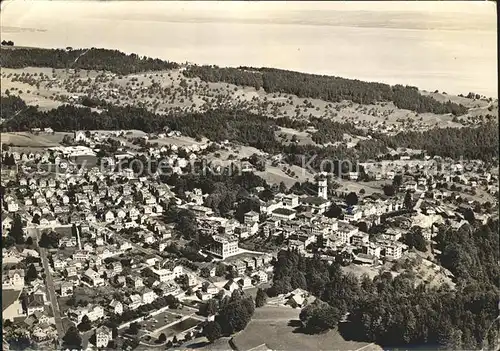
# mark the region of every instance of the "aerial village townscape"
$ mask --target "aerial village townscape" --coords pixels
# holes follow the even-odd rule
[[[498,172],[498,99],[469,91],[458,95],[415,88],[263,68],[228,68],[167,61],[107,49],[62,47],[58,50],[29,47],[3,39],[0,56],[1,76],[1,151],[2,312],[3,350],[180,350],[381,350],[386,348],[465,349],[496,350],[500,344],[498,300],[499,285]]]

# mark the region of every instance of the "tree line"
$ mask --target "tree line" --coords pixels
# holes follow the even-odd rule
[[[211,343],[223,336],[229,336],[244,329],[250,321],[255,311],[255,303],[252,297],[238,290],[234,290],[230,296],[223,297],[221,293],[214,299],[209,300],[205,305],[199,309],[206,315],[212,315],[216,314],[214,321],[210,321],[204,326],[203,333]]]
[[[14,48],[16,49],[2,50],[0,57],[0,66],[10,68],[39,67],[49,67],[59,69],[65,69],[70,68],[103,71],[107,71],[122,75],[148,71],[154,71],[175,69],[179,67],[178,63],[145,57],[142,57],[136,54],[126,54],[116,50],[111,50],[99,48],[81,49],[54,49],[32,48]]]
[[[182,73],[187,77],[191,78],[196,77],[208,82],[223,82],[243,86],[251,86],[257,89],[263,88],[268,93],[278,92],[292,94],[302,97],[321,99],[325,101],[338,102],[348,100],[362,104],[374,104],[378,102],[391,101],[399,108],[411,110],[419,113],[430,112],[441,114],[451,113],[455,115],[464,115],[468,109],[461,104],[457,104],[450,101],[442,103],[429,96],[421,95],[416,87],[398,85],[392,86],[381,83],[368,82],[332,76],[309,74],[270,68],[250,68],[246,67],[234,68],[222,68],[207,65],[201,66],[194,65],[189,67]]]
[[[498,143],[497,122],[489,122],[477,127],[449,128],[436,128],[423,132],[408,131],[392,136],[372,133],[372,139],[363,140],[351,149],[347,145],[327,146],[290,144],[285,145],[276,138],[276,131],[281,127],[304,129],[311,126],[319,130],[313,136],[318,141],[340,141],[344,132],[362,135],[367,133],[358,130],[349,124],[313,119],[309,122],[284,117],[275,119],[245,111],[226,109],[215,109],[204,112],[157,114],[138,107],[127,107],[111,106],[99,113],[88,108],[64,105],[54,109],[42,112],[33,107],[26,107],[23,101],[16,97],[1,97],[2,118],[7,118],[2,127],[2,131],[25,131],[35,128],[51,127],[56,131],[137,129],[148,133],[162,130],[166,127],[194,138],[206,137],[213,141],[219,142],[227,140],[241,144],[255,147],[271,154],[283,153],[288,156],[288,161],[292,164],[303,165],[303,155],[317,155],[312,165],[317,168],[323,159],[361,160],[376,159],[379,155],[388,153],[388,148],[401,147],[426,150],[430,155],[491,161],[498,157]]]
[[[272,287],[266,292],[271,296],[288,292],[298,288],[307,290],[320,300],[301,311],[301,318],[306,332],[314,333],[337,326],[345,338],[368,342],[375,342],[385,347],[427,346],[432,348],[455,349],[496,349],[499,334],[497,328],[490,328],[499,314],[497,298],[499,292],[498,269],[499,250],[498,218],[485,225],[474,224],[455,230],[443,227],[437,237],[437,246],[442,252],[437,258],[442,265],[454,272],[456,285],[455,290],[445,284],[438,287],[429,286],[424,283],[416,285],[414,272],[404,272],[395,277],[389,272],[384,272],[371,279],[366,275],[359,279],[352,275],[343,273],[337,263],[330,265],[316,257],[305,257],[292,250],[280,252],[275,263],[275,271]],[[348,311],[346,323],[339,323]]]
[[[454,128],[436,128],[423,132],[409,131],[400,133],[394,136],[380,136],[380,139],[389,147],[399,147],[426,150],[430,156],[438,155],[444,157],[471,159],[491,160],[498,157],[498,122],[491,121],[480,125],[476,127]]]

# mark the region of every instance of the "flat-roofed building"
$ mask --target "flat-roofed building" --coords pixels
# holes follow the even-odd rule
[[[228,257],[236,254],[239,252],[238,243],[238,238],[231,236],[226,236],[214,235],[212,238],[213,242],[206,251],[211,254],[217,257],[224,259]]]

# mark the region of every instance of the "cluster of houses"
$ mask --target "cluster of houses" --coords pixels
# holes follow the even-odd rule
[[[278,193],[268,201],[261,201],[258,210],[245,213],[242,221],[217,216],[211,208],[204,206],[207,195],[197,188],[185,193],[185,199],[178,199],[167,186],[154,176],[137,176],[131,168],[118,169],[106,175],[99,167],[89,167],[83,171],[69,166],[66,172],[41,174],[33,171],[33,161],[56,164],[64,163],[76,155],[89,155],[96,150],[90,148],[110,136],[97,133],[76,132],[73,139],[84,145],[60,147],[34,154],[13,154],[18,164],[14,191],[8,191],[3,198],[2,235],[7,236],[17,216],[21,219],[26,236],[38,231],[52,236],[49,257],[55,292],[60,301],[72,300],[89,290],[103,292],[101,298],[87,303],[74,302],[64,310],[64,316],[77,325],[87,316],[96,329],[96,343],[104,348],[112,337],[109,328],[101,326],[103,320],[151,304],[166,295],[205,301],[222,291],[227,295],[237,289],[245,289],[268,281],[272,272],[272,255],[247,251],[240,248],[240,242],[259,236],[263,240],[273,238],[282,243],[280,248],[292,248],[307,254],[314,248],[326,257],[332,253],[349,252],[358,264],[376,265],[381,260],[399,260],[408,248],[400,240],[412,223],[392,221],[391,217],[404,213],[404,196],[362,196],[355,205],[345,205],[344,200],[335,201],[329,192],[327,179],[322,174],[317,180],[316,196]],[[496,176],[486,171],[466,172],[457,165],[452,173],[443,172],[430,176],[418,169],[412,176],[401,176],[400,190],[411,192],[417,201],[416,208],[422,216],[440,216],[450,220],[451,226],[463,221],[465,208],[458,208],[448,201],[453,192],[439,187],[440,182],[451,182],[481,187],[488,191],[495,191]],[[2,287],[23,292],[22,305],[18,314],[26,319],[23,325],[40,342],[53,339],[55,331],[43,279],[44,271],[37,251],[28,249],[19,252],[16,247],[2,249],[4,261],[14,264],[30,259],[38,274],[38,278],[26,283],[27,268],[4,269]],[[179,208],[189,210],[195,215],[198,231],[212,241],[197,253],[209,258],[206,267],[188,266],[164,251],[174,243],[175,224],[164,222],[163,215],[173,201]],[[168,155],[170,165],[179,171],[204,148],[198,145],[188,149],[186,159],[176,155],[177,148],[173,145],[151,148],[146,153],[151,156]],[[382,221],[392,225],[373,241],[367,232],[371,227],[380,225]],[[231,279],[215,285],[216,268],[221,264],[226,272],[232,272]],[[303,291],[295,291],[286,300],[299,307],[306,298]],[[334,205],[340,206],[342,214],[339,219],[324,215]],[[400,173],[396,168],[374,178],[392,180]],[[115,161],[135,155],[127,150],[115,155]],[[426,240],[432,240],[432,226],[423,231]],[[478,213],[476,218],[486,223],[490,216]],[[352,172],[347,176],[351,180],[358,180],[360,174]],[[118,137],[126,135],[121,131],[113,134]],[[208,276],[200,273],[203,268],[209,272]],[[403,214],[411,221],[412,214]]]

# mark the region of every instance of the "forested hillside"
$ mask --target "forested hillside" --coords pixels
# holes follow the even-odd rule
[[[326,101],[337,102],[344,100],[350,100],[356,103],[365,104],[372,104],[376,102],[391,101],[399,108],[415,111],[420,113],[431,112],[438,114],[451,113],[455,115],[463,115],[468,111],[465,106],[450,102],[442,103],[428,96],[421,95],[415,87],[404,86],[400,85],[392,86],[380,83],[366,82],[338,77],[309,74],[269,68],[262,68],[258,69],[243,67],[239,69],[233,68],[221,68],[214,66],[190,66],[183,72],[186,77],[196,77],[209,82],[223,82],[243,86],[251,86],[257,89],[263,88],[268,93],[278,92],[292,94],[302,97],[321,99]]]
[[[473,128],[437,128],[424,132],[417,132],[411,131],[400,133],[394,136],[385,136],[381,137],[388,147],[401,147],[425,150],[432,156],[437,155],[457,159],[461,157],[465,159],[498,158],[499,154],[498,123],[494,122],[489,122]]]
[[[122,75],[148,71],[165,70],[174,69],[180,66],[176,63],[145,57],[141,57],[135,54],[128,55],[117,50],[99,49],[98,48],[69,50],[57,49],[27,48],[2,48],[0,58],[0,67],[14,68],[35,67],[46,67],[63,69],[68,68],[94,70],[103,70]]]
[[[137,129],[150,133],[159,131],[166,127],[180,131],[185,135],[197,138],[205,137],[214,141],[228,140],[255,147],[270,153],[284,153],[291,164],[304,165],[303,155],[316,156],[310,165],[317,170],[322,160],[361,160],[374,159],[378,156],[387,152],[389,148],[402,147],[427,150],[429,154],[455,158],[476,159],[491,161],[498,158],[498,123],[490,122],[477,127],[466,127],[459,129],[447,129],[437,128],[424,132],[405,132],[394,136],[374,135],[374,139],[361,141],[353,148],[342,145],[325,147],[314,145],[281,144],[274,135],[279,126],[302,129],[311,126],[319,129],[312,137],[320,142],[341,141],[343,133],[366,134],[349,124],[313,119],[309,121],[299,121],[288,118],[272,118],[243,111],[226,109],[212,110],[202,113],[183,113],[157,114],[142,108],[112,106],[100,113],[87,108],[65,105],[55,109],[43,112],[38,111],[33,107],[22,109],[23,101],[16,97],[1,97],[2,117],[7,119],[2,126],[2,131],[27,131],[33,128],[52,127],[55,131]],[[14,117],[10,118],[8,114],[2,111],[12,111]]]
[[[478,225],[471,227],[466,226],[457,231],[445,227],[438,240],[443,252],[438,258],[442,264],[456,274],[457,290],[452,290],[448,287],[433,288],[423,285],[415,287],[414,278],[411,274],[402,274],[393,278],[390,272],[383,273],[372,280],[365,276],[360,280],[349,274],[344,274],[336,263],[330,265],[316,258],[306,258],[294,251],[283,251],[279,253],[275,268],[273,286],[267,291],[271,295],[288,292],[296,288],[306,289],[335,309],[338,320],[345,312],[349,312],[348,321],[340,326],[343,336],[350,339],[377,343],[385,347],[402,347],[414,345],[426,345],[431,349],[441,348],[454,350],[487,348],[493,350],[498,336],[498,330],[490,327],[499,313],[497,303],[499,288],[497,263],[499,258],[498,243],[498,219],[484,226]]]

